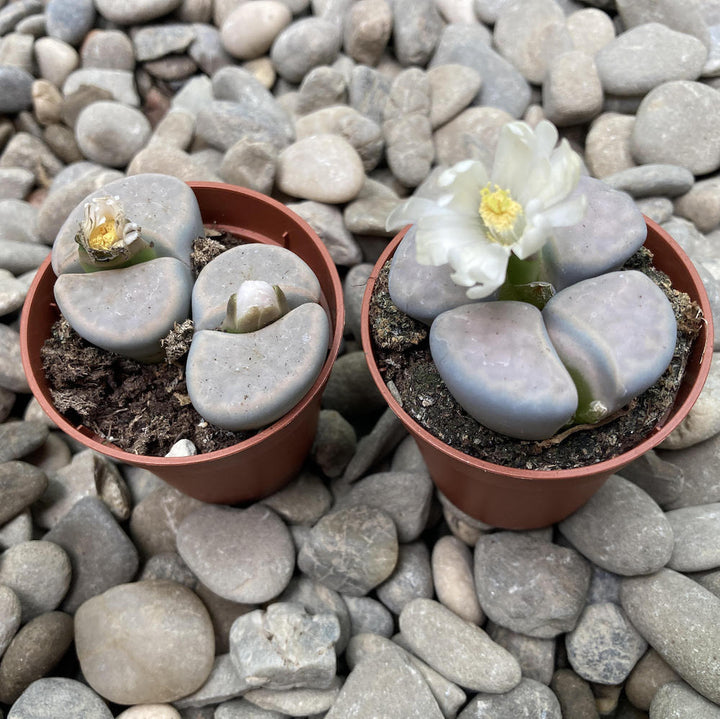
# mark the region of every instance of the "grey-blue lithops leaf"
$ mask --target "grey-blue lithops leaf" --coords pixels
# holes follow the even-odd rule
[[[573,380],[561,362],[547,335],[540,311],[528,303],[505,301],[464,305],[439,315],[433,323],[430,332],[430,348],[434,363],[453,396],[470,415],[487,427],[515,438],[536,440],[550,437],[571,419],[577,407],[577,394]]]
[[[194,407],[206,420],[222,428],[235,431],[257,429],[277,420],[298,403],[314,383],[325,361],[329,339],[329,322],[325,311],[316,303],[304,303],[263,329],[243,334],[233,334],[212,330],[200,330],[194,334],[186,366],[187,391]]]
[[[91,193],[71,211],[56,237],[52,252],[52,264],[54,272],[58,275],[65,273],[78,273],[83,271],[78,258],[78,244],[74,240],[84,216],[84,206],[90,199],[103,196],[117,197],[127,219],[140,227],[140,233],[145,242],[152,243],[155,255],[159,257],[174,257],[189,266],[192,242],[204,233],[202,219],[197,201],[193,192],[186,183],[174,177],[166,175],[148,173],[125,177],[110,183]]]
[[[543,248],[542,255],[547,281],[551,282],[558,291],[587,278],[618,269],[645,241],[647,230],[645,219],[630,195],[612,188],[600,180],[582,176],[573,194],[584,194],[588,200],[584,218],[573,226],[556,228],[553,235]]]
[[[636,271],[618,271],[582,281],[556,294],[544,307],[543,316],[551,340],[562,360],[578,383],[580,399],[577,418],[582,421],[595,421],[621,408],[631,399],[650,387],[665,371],[672,357],[676,341],[676,322],[672,307],[663,292],[643,273]]]
[[[402,311],[417,320],[429,324],[441,313],[470,302],[466,293],[467,288],[455,284],[451,279],[448,265],[437,266],[420,264],[416,258],[416,231],[414,225],[408,231],[394,253],[388,279],[390,296],[394,304]]]
[[[193,279],[190,269],[176,258],[162,257],[130,267],[93,273],[63,274],[58,277],[54,288],[55,298],[60,310],[74,330],[87,341],[103,349],[142,361],[157,361],[162,355],[160,340],[166,336],[176,322],[182,322],[189,316]]]
[[[196,329],[217,329],[225,316],[229,297],[236,292],[241,283],[248,280],[260,280],[279,287],[284,294],[289,308],[293,309],[306,302],[319,302],[321,294],[319,282],[310,267],[293,252],[278,246],[251,243],[235,247],[223,253],[205,266],[198,276],[193,290],[192,313]]]

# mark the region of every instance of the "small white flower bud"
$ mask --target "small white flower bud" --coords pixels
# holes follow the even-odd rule
[[[232,295],[228,302],[226,316],[219,329],[229,332],[240,333],[253,332],[273,322],[283,316],[288,310],[284,293],[277,285],[273,285],[261,280],[247,280],[242,282],[237,292]]]

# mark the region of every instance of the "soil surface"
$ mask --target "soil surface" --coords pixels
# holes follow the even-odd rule
[[[527,441],[514,439],[488,429],[469,416],[455,400],[440,377],[430,355],[427,326],[407,316],[392,303],[387,290],[387,279],[390,262],[386,264],[376,284],[370,307],[370,324],[378,366],[385,379],[396,387],[403,407],[419,424],[447,444],[467,454],[494,463],[517,468],[550,470],[574,468],[607,460],[633,447],[664,421],[672,408],[694,340],[700,332],[703,322],[701,308],[686,294],[673,290],[668,276],[652,267],[652,253],[642,247],[625,265],[624,269],[637,269],[649,276],[668,296],[676,316],[678,327],[678,339],[671,363],[658,382],[620,411],[600,425],[573,427],[544,441]]]
[[[188,439],[194,443],[199,454],[225,448],[253,436],[257,432],[233,432],[221,429],[205,421],[190,404],[185,382],[185,360],[193,333],[193,325],[191,319],[175,327],[163,342],[166,354],[165,361],[155,364],[144,364],[98,348],[81,338],[61,316],[52,329],[51,335],[42,348],[43,369],[56,407],[73,425],[86,427],[106,442],[130,453],[149,456],[164,456],[179,439]],[[206,236],[195,241],[191,256],[191,265],[195,276],[210,261],[226,250],[243,243],[243,239],[221,232],[207,229]]]

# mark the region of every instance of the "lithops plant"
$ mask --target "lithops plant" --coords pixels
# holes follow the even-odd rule
[[[158,361],[163,355],[160,342],[174,325],[189,317],[193,279],[190,267],[191,244],[203,231],[202,218],[193,192],[184,182],[168,176],[148,174],[123,178],[98,189],[72,210],[56,237],[52,251],[52,266],[58,276],[54,290],[55,298],[62,313],[81,337],[103,349],[143,361]]]
[[[630,197],[593,178],[581,177],[581,159],[564,140],[557,146],[558,134],[553,124],[542,120],[534,130],[522,121],[503,126],[490,174],[480,161],[462,161],[439,176],[435,199],[411,197],[388,216],[388,230],[412,224],[393,256],[388,282],[391,299],[403,312],[430,326],[429,346],[436,369],[459,404],[481,424],[511,437],[530,440],[545,440],[571,424],[593,424],[607,418],[657,381],[672,360],[677,334],[675,316],[666,295],[643,272],[619,269],[643,244],[647,231],[644,219]]]
[[[326,312],[320,305],[320,286],[312,270],[298,257],[284,248],[265,245],[241,245],[226,252],[206,265],[197,277],[192,296],[193,317],[196,327],[186,365],[188,395],[197,411],[207,420],[220,427],[234,431],[257,429],[281,417],[309,390],[322,368],[328,347],[330,328]]]
[[[58,277],[53,290],[59,309],[72,328],[87,341],[103,349],[144,362],[159,362],[165,357],[162,342],[174,326],[192,317],[195,329],[186,363],[186,382],[191,403],[205,420],[228,430],[256,430],[275,421],[293,407],[311,387],[320,372],[327,354],[330,330],[327,314],[321,305],[321,286],[307,263],[283,247],[256,243],[237,246],[209,262],[195,280],[189,264],[193,241],[204,233],[202,218],[194,193],[184,182],[165,175],[143,174],[124,178],[103,187],[82,201],[70,214],[55,240],[51,261]]]

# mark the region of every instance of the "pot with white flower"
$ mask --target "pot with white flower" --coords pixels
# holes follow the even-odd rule
[[[581,174],[581,159],[545,120],[533,130],[523,122],[508,123],[501,132],[491,173],[478,161],[463,161],[439,175],[435,200],[412,196],[389,215],[388,228],[404,228],[389,244],[370,276],[363,303],[362,337],[369,368],[381,392],[417,441],[436,485],[460,510],[489,524],[514,529],[547,526],[567,516],[584,503],[608,477],[657,444],[677,426],[695,401],[708,374],[712,350],[712,322],[706,293],[694,267],[676,243],[660,227],[642,215],[629,196]]]
[[[21,356],[32,391],[47,414],[71,437],[114,460],[146,468],[182,491],[203,501],[233,503],[255,499],[277,490],[299,472],[314,439],[322,393],[341,342],[344,321],[341,283],[330,255],[311,227],[280,203],[254,191],[219,183],[185,183],[168,176],[150,174],[125,177],[92,193],[69,214],[29,292],[21,320]]]

